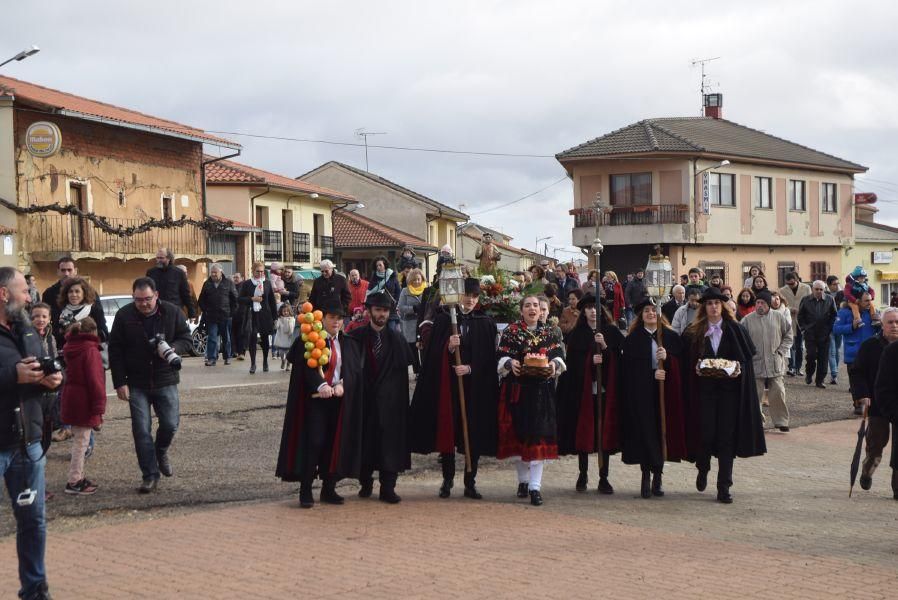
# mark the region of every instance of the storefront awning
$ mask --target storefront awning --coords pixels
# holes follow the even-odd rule
[[[877,270],[876,272],[881,282],[898,282],[898,271],[887,271]]]

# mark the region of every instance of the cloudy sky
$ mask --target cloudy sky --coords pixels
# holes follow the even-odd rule
[[[529,2],[525,1],[291,2],[244,1],[68,2],[9,2],[0,21],[0,54],[11,55],[33,43],[43,48],[39,55],[1,68],[8,75],[211,130],[356,143],[355,129],[387,133],[369,138],[371,144],[549,156],[591,138],[647,117],[698,115],[700,74],[691,59],[720,56],[708,69],[717,91],[724,93],[724,117],[870,167],[857,189],[879,194],[882,220],[898,224],[898,38],[893,34],[898,8],[893,2],[785,1],[723,2]],[[536,236],[552,235],[560,256],[570,256],[572,189],[567,180],[508,208],[481,212],[535,192],[565,176],[554,158],[491,157],[370,149],[370,170],[471,214],[473,219],[515,236],[515,244],[532,248]],[[295,177],[330,159],[364,167],[363,148],[229,136],[245,145],[242,162]]]

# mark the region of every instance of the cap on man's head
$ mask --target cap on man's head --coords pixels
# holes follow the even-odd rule
[[[768,307],[772,305],[772,294],[766,290],[762,290],[757,293],[755,297],[756,301],[760,300],[766,303]]]

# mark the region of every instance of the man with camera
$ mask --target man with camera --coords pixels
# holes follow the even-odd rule
[[[178,353],[187,353],[191,345],[189,330],[179,307],[160,299],[153,278],[143,277],[134,281],[132,288],[133,303],[121,308],[116,314],[109,342],[110,367],[113,385],[120,400],[129,402],[136,453],[142,474],[139,493],[151,493],[156,489],[160,475],[171,477],[173,470],[167,453],[179,423],[179,401],[178,388],[181,359]],[[154,443],[152,432],[151,405],[159,423]]]
[[[34,600],[49,599],[44,560],[46,540],[44,454],[41,442],[43,430],[43,391],[58,388],[63,379],[52,357],[43,356],[40,339],[32,327],[25,308],[30,300],[27,284],[22,273],[10,267],[1,267],[0,272],[0,391],[0,450],[0,470],[11,498],[17,525],[17,547],[21,588],[18,597]]]

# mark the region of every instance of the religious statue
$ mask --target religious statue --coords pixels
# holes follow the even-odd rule
[[[482,238],[482,242],[475,254],[475,258],[480,260],[480,269],[481,273],[493,273],[496,271],[501,255],[496,244],[493,241],[492,234],[485,233]]]

